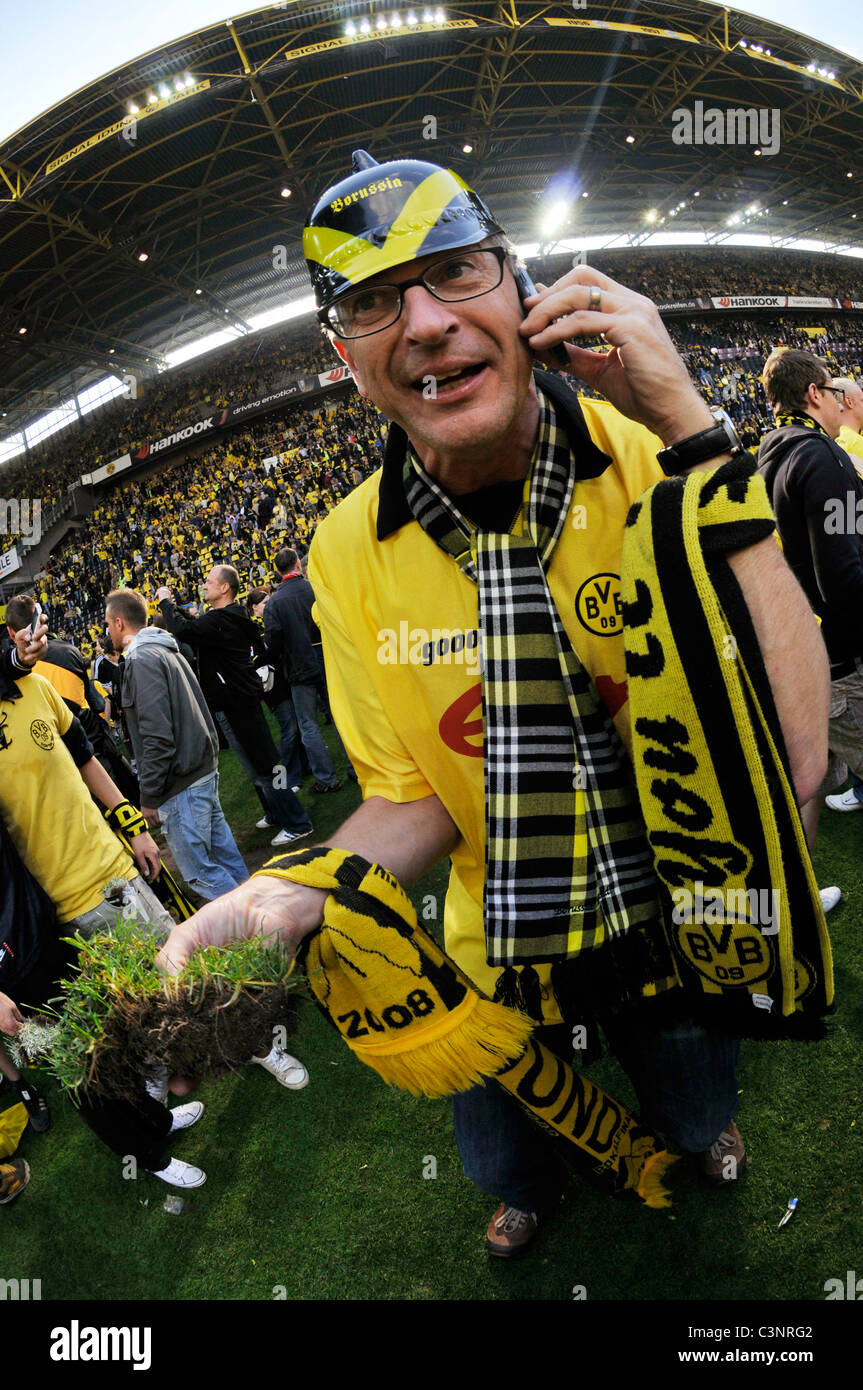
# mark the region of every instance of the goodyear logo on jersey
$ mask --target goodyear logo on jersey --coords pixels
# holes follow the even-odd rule
[[[575,600],[575,611],[580,623],[591,633],[601,636],[616,636],[622,632],[622,605],[620,593],[620,576],[614,573],[602,572],[592,576],[583,583],[577,592]]]

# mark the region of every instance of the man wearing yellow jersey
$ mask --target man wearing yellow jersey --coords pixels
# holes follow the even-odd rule
[[[0,667],[0,814],[21,860],[53,903],[62,937],[79,932],[86,937],[113,928],[119,908],[104,898],[102,889],[113,880],[125,880],[123,915],[158,935],[170,932],[173,922],[144,878],[155,878],[160,870],[158,848],[147,831],[130,839],[134,859],[108,826],[92,797],[110,811],[123,803],[123,796],[99,763],[81,725],[50,683],[27,667],[44,654],[45,618],[36,629],[38,648],[21,661],[21,641],[17,640],[8,677]],[[200,1170],[167,1155],[167,1135],[197,1120],[203,1107],[182,1107],[179,1115],[143,1092],[146,1078],[141,1078],[141,1096],[134,1102],[80,1100],[81,1117],[116,1154],[134,1156],[142,1166],[173,1186],[199,1186],[206,1176]],[[40,943],[39,957],[31,970],[13,984],[14,997],[0,991],[0,1032],[15,1036],[23,1021],[18,1005],[40,1007],[57,991],[52,984],[70,963],[58,940]],[[20,1073],[0,1045],[0,1071],[20,1088]],[[37,1098],[36,1127],[47,1128],[47,1111]]]
[[[557,617],[626,747],[630,745],[619,589],[622,537],[629,506],[662,474],[655,456],[661,445],[678,450],[676,472],[726,462],[740,446],[700,399],[652,303],[589,267],[579,267],[536,295],[485,203],[454,174],[424,162],[403,160],[380,166],[359,150],[352,174],[318,200],[303,240],[323,324],[364,395],[392,422],[382,470],[357,488],[318,528],[309,558],[334,714],[362,787],[365,801],[329,842],[382,864],[407,886],[447,854],[453,862],[444,920],[447,951],[481,989],[493,995],[506,971],[490,963],[489,924],[483,917],[486,829],[484,774],[501,767],[485,738],[491,708],[499,729],[510,704],[484,688],[479,653],[478,586],[430,529],[427,506],[444,510],[461,536],[475,529],[524,537],[536,473],[545,476],[550,460],[574,481],[566,514],[558,504],[547,583]],[[699,1159],[712,1181],[735,1176],[745,1164],[743,1141],[732,1120],[737,1106],[736,1042],[690,1023],[671,1030],[643,1030],[616,1049],[634,1082],[645,1119]],[[764,653],[800,800],[810,797],[826,766],[827,663],[808,605],[771,538],[731,557]],[[507,1257],[523,1250],[558,1199],[564,1181],[544,1137],[493,1084],[455,1097],[456,1136],[466,1174],[499,1202],[485,1236],[490,1253]],[[320,925],[325,894],[264,876],[255,878],[173,931],[161,957],[173,969],[197,944],[279,927],[293,944]],[[552,958],[539,956],[523,1004],[542,1019],[549,1046],[572,1049],[560,1026],[564,1004],[551,986]],[[535,369],[534,357],[557,361],[562,351],[570,370],[613,402],[581,402],[558,377]],[[573,336],[602,334],[613,349],[605,356],[563,342]],[[536,871],[545,873],[543,813],[536,811]]]
[[[841,425],[836,440],[837,444],[849,454],[858,473],[863,474],[863,398],[863,390],[858,382],[849,377],[834,377],[833,386],[843,392]]]

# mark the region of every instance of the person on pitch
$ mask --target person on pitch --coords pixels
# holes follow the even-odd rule
[[[764,363],[763,382],[774,413],[774,427],[764,435],[759,448],[759,465],[774,506],[783,548],[819,618],[830,661],[831,697],[828,739],[830,762],[824,781],[802,813],[809,842],[814,849],[821,809],[826,798],[841,810],[857,804],[853,788],[841,798],[835,795],[850,773],[858,782],[863,776],[863,542],[856,523],[863,500],[863,478],[841,437],[844,427],[854,441],[845,413],[845,386],[835,383],[823,361],[808,351],[776,349]],[[860,389],[851,382],[850,425],[861,422]],[[821,891],[825,913],[841,899],[840,887],[832,884]]]
[[[46,1130],[51,1120],[45,1101],[22,1077],[1,1039],[18,1036],[26,1008],[39,1009],[57,996],[59,982],[74,964],[75,954],[61,938],[79,933],[85,938],[113,929],[120,909],[103,895],[106,883],[123,881],[124,916],[130,923],[162,940],[174,924],[149,883],[162,871],[158,849],[135,808],[126,802],[96,757],[84,729],[51,684],[32,669],[45,657],[47,623],[43,616],[32,631],[17,629],[14,650],[0,665],[0,816],[18,855],[56,911],[56,933],[40,942],[22,975],[14,977],[11,995],[0,987],[0,1071],[18,1089],[35,1129]],[[98,1137],[121,1157],[130,1156],[169,1185],[192,1188],[206,1181],[203,1171],[168,1154],[168,1137],[196,1122],[204,1111],[199,1101],[170,1109],[145,1092],[145,1078],[137,1101],[79,1098],[77,1111]],[[114,833],[114,827],[129,829],[129,851]],[[104,818],[93,798],[105,808]],[[21,931],[29,924],[14,923]],[[0,971],[1,987],[7,971]]]
[[[635,1084],[643,1119],[690,1154],[711,1181],[733,1180],[746,1164],[744,1144],[736,1125],[738,1040],[687,1015],[628,1027],[623,973],[646,995],[662,988],[638,956],[638,904],[654,878],[643,825],[614,818],[633,766],[619,581],[624,533],[634,502],[666,475],[709,471],[745,456],[728,418],[716,419],[698,394],[651,301],[585,265],[536,292],[486,203],[453,172],[419,160],[376,161],[358,150],[350,174],[321,195],[304,230],[304,247],[323,327],[360,390],[391,421],[383,465],[317,527],[309,564],[336,723],[360,780],[365,801],[328,841],[382,865],[407,887],[447,855],[453,861],[444,921],[447,952],[482,992],[533,1014],[545,1043],[567,1057],[593,998],[604,998],[602,1028]],[[769,676],[798,803],[812,797],[825,769],[828,668],[816,622],[766,523],[759,543],[742,545],[730,558]],[[498,1203],[485,1237],[490,1254],[507,1257],[524,1249],[559,1199],[566,1179],[544,1136],[495,1085],[485,1085],[454,1097],[455,1133],[465,1173]],[[264,872],[174,930],[161,955],[165,969],[175,969],[196,945],[278,928],[294,946],[320,925],[326,893],[267,876]],[[595,825],[586,854],[578,833],[588,724],[615,767],[604,807],[587,782]],[[582,400],[543,363],[561,362],[608,399]],[[599,860],[624,908],[620,917],[596,888]],[[567,340],[602,335],[612,350],[602,355]]]

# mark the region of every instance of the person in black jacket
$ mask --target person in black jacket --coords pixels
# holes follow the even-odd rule
[[[309,759],[304,746],[296,736],[296,722],[294,718],[289,685],[283,671],[274,661],[267,646],[267,662],[272,675],[272,686],[265,692],[264,700],[279,725],[281,766],[285,769],[285,783],[298,793],[311,770]],[[266,645],[264,633],[264,612],[271,595],[269,586],[250,589],[246,597],[246,608],[256,625]],[[258,828],[268,828],[269,820],[258,821]]]
[[[324,671],[320,633],[311,614],[315,592],[301,572],[296,551],[287,547],[280,550],[275,558],[275,567],[282,580],[263,610],[267,649],[276,669],[284,674],[289,688],[288,697],[273,711],[282,731],[283,762],[290,764],[285,749],[294,757],[297,741],[301,739],[307,753],[314,778],[314,791],[321,793],[338,790],[341,786],[319,728],[316,714],[318,693],[324,680]]]
[[[96,650],[96,655],[93,662],[93,680],[98,682],[106,688],[111,704],[109,717],[113,718],[117,703],[117,688],[120,680],[119,665],[112,641],[107,635],[104,639],[97,639],[95,644]]]
[[[313,833],[312,823],[297,797],[279,774],[278,754],[261,707],[263,688],[252,664],[253,653],[263,661],[266,655],[260,634],[251,618],[236,601],[240,579],[233,566],[214,566],[202,587],[210,610],[197,619],[184,619],[175,607],[170,589],[163,585],[155,595],[170,633],[196,649],[200,684],[212,714],[252,780],[269,819],[281,828],[271,844],[286,845]]]
[[[842,424],[842,389],[834,387],[831,375],[817,357],[803,350],[775,350],[765,362],[763,382],[774,412],[776,428],[764,435],[759,451],[759,463],[775,512],[784,554],[819,618],[831,664],[830,761],[825,779],[816,796],[800,810],[811,850],[814,845],[824,795],[839,788],[850,771],[863,776],[863,493],[863,482],[849,456],[835,441]],[[821,890],[825,911],[839,900],[839,888]]]

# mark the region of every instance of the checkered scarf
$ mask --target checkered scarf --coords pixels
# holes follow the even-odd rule
[[[478,619],[483,657],[482,698],[485,733],[486,860],[484,911],[488,964],[501,966],[562,961],[594,951],[618,975],[616,999],[637,997],[649,973],[637,927],[660,922],[654,871],[629,761],[610,718],[572,647],[548,589],[546,574],[568,513],[574,482],[569,443],[547,398],[540,392],[539,434],[527,485],[523,535],[477,530],[408,451],[404,474],[406,498],[419,525],[478,587]]]

